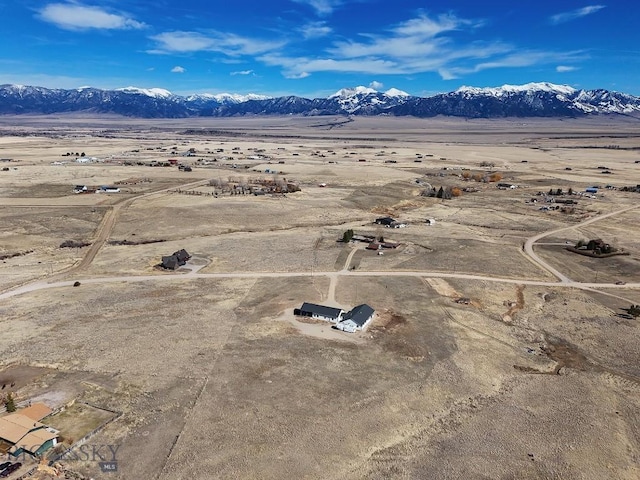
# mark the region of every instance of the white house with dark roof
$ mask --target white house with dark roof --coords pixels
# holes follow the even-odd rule
[[[366,329],[366,328],[373,319],[375,314],[375,310],[367,304],[362,304],[355,307],[344,315],[342,319],[336,326],[339,329],[346,332],[352,333]]]
[[[367,327],[374,317],[376,311],[367,304],[358,305],[348,312],[338,308],[321,305],[305,302],[301,307],[294,310],[294,315],[307,317],[324,320],[336,324],[336,328],[345,332],[352,333],[363,330]]]

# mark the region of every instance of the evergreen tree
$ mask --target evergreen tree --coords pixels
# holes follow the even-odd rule
[[[5,400],[5,407],[8,413],[12,413],[16,411],[16,408],[15,401],[11,392],[9,392]]]

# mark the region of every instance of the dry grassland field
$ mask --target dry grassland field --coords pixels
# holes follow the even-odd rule
[[[640,318],[632,306],[640,303],[640,137],[637,121],[625,118],[482,120],[383,118],[268,118],[149,120],[59,115],[0,117],[0,369],[1,399],[11,392],[19,408],[41,401],[55,412],[40,421],[59,431],[59,445],[47,451],[39,466],[30,458],[31,478],[184,479],[640,479]],[[325,321],[293,315],[305,301],[344,309],[369,304],[376,313],[364,332],[344,333]],[[162,268],[163,257],[185,248],[192,258],[174,270]],[[374,223],[391,216],[401,229]],[[81,455],[102,445],[101,455]]]

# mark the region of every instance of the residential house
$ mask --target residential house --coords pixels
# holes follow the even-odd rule
[[[336,326],[336,328],[349,333],[354,333],[357,331],[364,330],[372,320],[375,314],[375,310],[367,304],[362,304],[355,307],[344,315],[342,320]]]
[[[28,417],[20,413],[13,413],[0,418],[0,443],[4,443],[8,453],[16,457],[24,453],[27,453],[34,456],[39,456],[58,443],[59,435],[58,431]]]
[[[390,217],[383,217],[381,218],[377,218],[374,223],[377,224],[387,226],[389,226],[396,222],[396,220]]]
[[[175,270],[184,265],[191,257],[185,249],[180,250],[175,252],[171,255],[162,257],[162,262],[161,264],[163,268],[171,270]]]

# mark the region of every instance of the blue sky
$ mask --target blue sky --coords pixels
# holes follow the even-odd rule
[[[394,86],[417,96],[454,90],[462,85],[489,86],[545,81],[582,88],[604,88],[640,95],[640,7],[637,2],[617,0],[606,4],[571,1],[490,1],[462,0],[421,2],[412,0],[169,0],[58,0],[0,0],[0,82],[63,88],[86,86],[113,88],[130,86],[163,88],[179,94],[232,92],[277,95],[291,94],[312,97],[326,96],[341,88],[362,85],[383,91]]]

